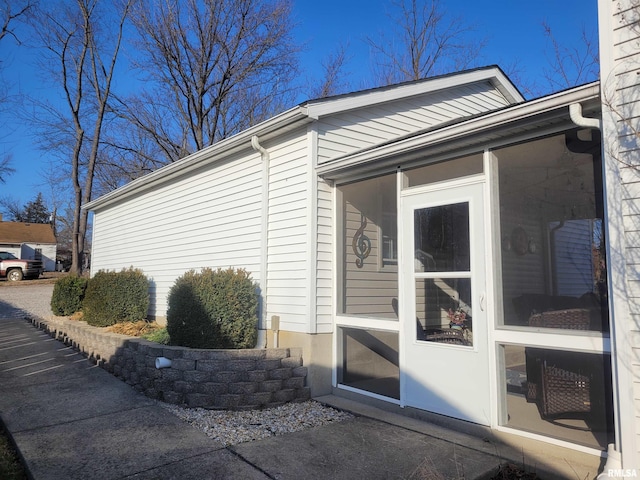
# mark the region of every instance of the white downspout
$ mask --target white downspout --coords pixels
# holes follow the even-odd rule
[[[603,480],[615,478],[619,478],[615,474],[620,472],[621,467],[622,469],[620,452],[617,451],[614,444],[608,444],[607,453],[607,459],[602,471],[597,477],[598,480]],[[585,117],[583,115],[581,103],[574,103],[569,106],[570,119],[578,126],[586,128],[593,128],[602,131],[602,124],[600,119]],[[612,341],[612,350],[615,346]]]
[[[601,120],[596,118],[584,117],[582,111],[582,105],[579,103],[574,103],[569,106],[569,111],[571,120],[577,125],[581,127],[588,128],[592,128],[596,129],[601,130]]]
[[[269,182],[270,156],[268,151],[260,145],[258,136],[254,135],[251,139],[251,145],[253,149],[261,154],[262,162],[262,189],[261,234],[261,258],[260,265],[261,275],[260,282],[262,302],[258,328],[257,348],[266,348],[267,344],[266,326],[267,304],[267,295],[268,239],[269,192]]]

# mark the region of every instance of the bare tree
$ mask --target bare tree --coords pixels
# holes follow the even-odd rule
[[[548,67],[544,69],[544,76],[553,92],[596,80],[599,75],[599,59],[597,35],[589,33],[585,27],[582,28],[580,41],[574,42],[570,45],[561,45],[554,36],[553,31],[548,22],[544,21],[542,25],[545,35],[550,43],[551,49],[551,55],[547,55]]]
[[[404,81],[416,80],[430,76],[457,71],[468,68],[474,64],[486,42],[478,38],[472,39],[468,36],[474,33],[474,27],[465,23],[461,17],[450,17],[442,6],[440,0],[393,0],[393,11],[389,14],[391,28],[388,34],[382,33],[377,39],[368,38],[374,62],[374,74],[379,84],[387,85]]]
[[[2,0],[0,7],[2,10],[2,16],[0,20],[2,23],[2,27],[0,31],[0,41],[7,35],[13,37],[15,41],[19,44],[21,43],[14,30],[15,22],[22,17],[23,18],[33,9],[35,2],[31,0],[18,1],[14,0]]]
[[[0,42],[8,36],[13,38],[19,45],[21,42],[14,29],[16,22],[26,17],[33,9],[35,4],[33,0],[19,1],[15,0],[2,0],[0,7],[2,11],[0,19],[2,26],[0,33]],[[11,165],[13,155],[9,154],[0,158],[0,183],[5,183],[8,176],[16,171]],[[8,89],[7,85],[3,83],[0,87],[0,109],[4,109],[8,96]],[[2,61],[0,61],[0,66],[4,66]]]
[[[7,155],[0,159],[0,183],[6,183],[6,178],[11,174],[15,172],[15,169],[11,165],[12,155]]]
[[[13,198],[9,197],[5,197],[0,200],[0,205],[3,209],[4,213],[7,214],[7,217],[11,222],[20,217],[23,208],[19,201]]]
[[[167,163],[219,141],[269,117],[290,103],[292,95],[291,85],[297,71],[297,47],[292,39],[291,0],[157,0],[139,3],[132,18],[139,34],[138,49],[141,58],[136,65],[143,76],[145,92],[129,98],[122,98],[116,107],[125,120],[139,131],[137,145],[143,137],[150,140],[137,163],[151,165],[150,158]]]
[[[328,55],[322,62],[324,76],[320,84],[311,90],[311,98],[323,98],[334,95],[345,93],[349,85],[345,79],[346,75],[344,68],[345,64],[349,59],[347,53],[348,47],[341,43],[336,50]]]
[[[68,158],[73,195],[72,272],[81,273],[87,228],[88,212],[80,207],[92,198],[94,177],[98,160],[101,153],[101,137],[105,124],[108,103],[112,94],[112,82],[123,34],[124,25],[130,10],[132,0],[128,0],[113,12],[105,8],[114,3],[95,0],[76,0],[72,3],[64,1],[50,4],[48,10],[43,10],[36,23],[36,30],[51,63],[52,71],[64,99],[64,106],[59,109],[52,105],[41,105],[41,114],[50,120],[44,126],[44,141],[49,149],[56,149],[61,158]]]

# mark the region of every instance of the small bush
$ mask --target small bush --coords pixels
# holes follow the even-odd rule
[[[142,334],[141,337],[147,340],[164,345],[170,345],[170,337],[166,328],[162,328],[154,331]]]
[[[52,311],[55,315],[62,316],[69,316],[81,310],[83,300],[87,286],[87,279],[74,275],[68,275],[56,281],[50,303]]]
[[[246,270],[242,269],[213,270],[205,267],[199,274],[191,270],[178,279],[170,291],[168,299],[167,328],[172,344],[196,348],[254,348],[257,340],[257,312],[258,304],[257,287]]]
[[[141,270],[130,268],[118,272],[100,271],[89,280],[83,304],[83,319],[90,325],[103,327],[112,325],[121,322],[135,322],[146,318],[149,305],[149,282]]]

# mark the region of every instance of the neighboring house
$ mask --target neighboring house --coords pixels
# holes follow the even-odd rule
[[[52,226],[49,224],[45,224],[14,222],[3,222],[0,216],[0,250],[9,252],[19,258],[25,259],[42,260],[45,271],[54,271],[56,263],[56,251],[57,245]]]
[[[385,403],[414,413],[429,412],[602,456],[609,445],[612,459],[621,451],[624,468],[638,467],[638,395],[632,389],[638,377],[638,336],[632,291],[640,279],[622,245],[625,240],[640,245],[631,216],[637,211],[630,202],[619,211],[615,199],[621,197],[617,163],[602,153],[618,140],[615,135],[602,140],[599,129],[602,106],[598,81],[526,102],[498,67],[489,67],[309,102],[137,180],[84,206],[94,212],[92,270],[140,267],[152,280],[150,316],[164,319],[168,292],[177,277],[189,269],[243,267],[260,283],[262,305],[259,346],[302,347],[313,396],[331,392]],[[630,233],[615,235],[628,222]]]

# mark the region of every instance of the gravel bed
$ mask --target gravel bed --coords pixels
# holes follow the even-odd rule
[[[300,403],[290,403],[270,409],[245,411],[222,411],[199,408],[189,408],[158,402],[162,407],[167,409],[183,420],[202,431],[209,437],[226,446],[263,439],[270,437],[299,431],[328,424],[334,422],[339,422],[354,419],[353,415],[323,405],[318,402],[312,400]]]

